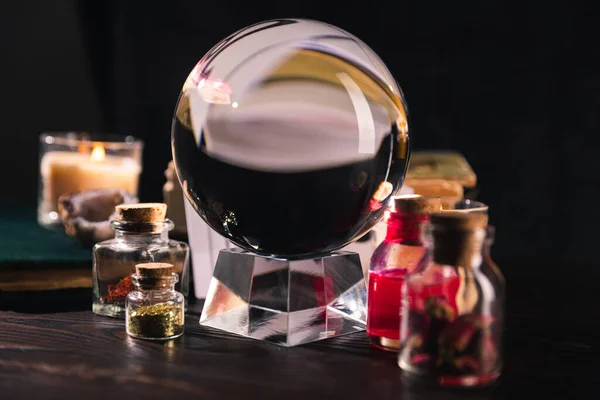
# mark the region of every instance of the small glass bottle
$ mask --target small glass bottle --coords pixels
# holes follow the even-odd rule
[[[155,262],[169,263],[174,265],[174,271],[178,276],[178,282],[176,289],[187,298],[189,290],[189,248],[185,243],[169,239],[168,233],[173,227],[173,223],[165,218],[167,207],[164,203],[139,203],[141,204],[117,205],[116,210],[116,220],[111,222],[111,226],[115,231],[115,238],[96,244],[93,250],[93,312],[100,315],[123,318],[125,314],[125,299],[127,295],[134,287],[131,276],[135,269],[135,265],[140,263]]]
[[[399,347],[401,299],[401,289],[405,276],[413,270],[424,252],[420,238],[420,229],[422,224],[427,221],[431,212],[439,212],[441,208],[441,202],[440,197],[413,195],[402,195],[393,198],[387,222],[387,234],[385,239],[376,249],[371,259],[368,281],[368,301],[367,332],[373,345],[383,349],[397,351]]]
[[[166,263],[145,263],[136,265],[136,273],[131,275],[136,289],[128,294],[126,298],[126,331],[130,336],[141,339],[154,340],[166,340],[175,338],[182,335],[184,330],[184,296],[173,288],[178,280],[178,275],[173,272],[173,265]]]
[[[402,289],[403,307],[400,338],[401,342],[398,363],[406,377],[447,386],[482,386],[497,380],[502,366],[501,345],[504,317],[504,278],[491,258],[489,251],[493,238],[493,229],[487,226],[487,215],[480,213],[449,212],[434,213],[423,235],[427,252],[413,273],[407,277]]]

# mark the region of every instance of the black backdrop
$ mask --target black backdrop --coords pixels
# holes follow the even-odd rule
[[[1,200],[36,203],[37,133],[46,130],[82,129],[112,131],[135,135],[146,140],[141,196],[146,201],[160,200],[163,172],[170,157],[169,128],[176,99],[184,79],[201,56],[220,39],[251,23],[278,17],[302,17],[325,21],[347,30],[364,40],[379,54],[402,86],[408,101],[413,149],[450,148],[463,152],[479,176],[479,199],[490,204],[491,222],[497,226],[497,239],[493,254],[497,261],[545,273],[561,273],[547,268],[553,265],[570,265],[597,273],[594,257],[600,211],[596,205],[599,183],[596,161],[600,123],[600,68],[595,41],[600,35],[591,10],[573,3],[486,0],[482,2],[388,1],[327,1],[323,0],[248,2],[238,0],[202,1],[56,1],[30,0],[5,2],[0,17],[1,54],[0,75],[4,113],[0,151],[0,167],[5,178]]]

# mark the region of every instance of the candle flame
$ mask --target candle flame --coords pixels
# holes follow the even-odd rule
[[[101,144],[95,144],[91,153],[91,161],[96,162],[102,162],[105,158],[105,150],[103,145]]]

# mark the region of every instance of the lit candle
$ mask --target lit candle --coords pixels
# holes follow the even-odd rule
[[[48,223],[54,220],[58,223],[57,205],[59,197],[64,194],[99,189],[123,189],[133,195],[137,195],[138,183],[141,167],[139,159],[126,155],[107,154],[103,142],[94,142],[87,145],[79,146],[77,151],[50,151],[43,154],[40,163],[40,168],[42,183],[40,205],[40,212],[47,217]]]

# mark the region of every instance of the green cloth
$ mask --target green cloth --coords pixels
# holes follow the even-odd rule
[[[91,267],[92,257],[91,249],[83,247],[77,239],[68,236],[62,232],[48,230],[38,225],[35,207],[13,206],[2,205],[0,209],[0,269],[20,267],[51,268],[72,268]]]

